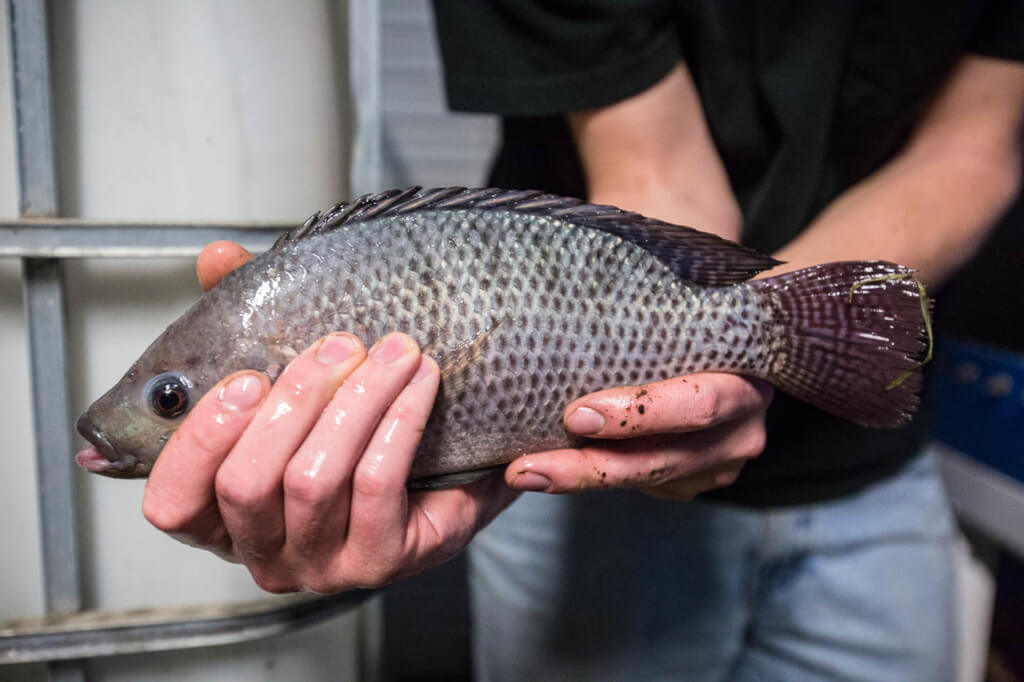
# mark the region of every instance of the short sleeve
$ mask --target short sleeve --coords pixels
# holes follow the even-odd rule
[[[680,57],[679,36],[673,20],[673,4],[667,0],[471,0],[434,0],[436,26],[445,72],[445,84],[450,107],[456,110],[486,112],[523,116],[547,115],[598,107],[619,101],[645,90],[666,75]]]
[[[989,2],[981,19],[979,30],[970,47],[971,51],[981,55],[1005,59],[1024,61],[1024,0],[994,0]]]

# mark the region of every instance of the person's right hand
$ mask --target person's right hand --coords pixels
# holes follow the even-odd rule
[[[327,594],[355,587],[377,587],[449,559],[517,495],[497,476],[452,490],[407,493],[406,480],[440,381],[438,365],[420,352],[412,338],[402,334],[388,334],[367,353],[359,339],[345,332],[322,338],[293,360],[274,384],[260,372],[244,371],[228,376],[202,398],[165,446],[148,479],[143,505],[144,515],[153,525],[180,540],[246,565],[261,588],[274,592],[306,590]],[[237,244],[221,242],[206,247],[198,263],[199,279],[207,289],[249,257]]]
[[[760,454],[766,443],[765,416],[773,395],[772,386],[766,382],[725,373],[707,372],[668,379],[647,385],[609,388],[577,399],[566,408],[564,420],[567,431],[594,439],[581,447],[526,455],[512,462],[505,473],[509,486],[522,490],[562,493],[614,487],[634,489],[656,497],[685,500],[734,482],[746,462]]]

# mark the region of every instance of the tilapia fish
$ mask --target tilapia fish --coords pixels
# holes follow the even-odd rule
[[[303,349],[328,332],[345,329],[370,342],[393,330],[410,334],[441,366],[442,384],[410,474],[411,486],[454,485],[527,452],[567,446],[575,442],[562,426],[562,410],[572,399],[605,387],[642,384],[692,372],[719,371],[759,377],[824,410],[866,426],[889,427],[903,423],[915,409],[920,381],[915,358],[924,348],[921,291],[907,268],[883,262],[837,262],[751,282],[752,275],[778,264],[772,258],[712,235],[619,210],[532,191],[416,187],[370,195],[317,214],[278,240],[274,247],[223,278],[149,346],[121,380],[80,418],[77,429],[95,446],[79,454],[78,462],[94,472],[117,477],[146,477],[166,441],[201,396],[225,375],[244,368],[264,371],[273,379]]]

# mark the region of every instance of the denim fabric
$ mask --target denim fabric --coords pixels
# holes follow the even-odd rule
[[[476,674],[478,680],[785,680],[942,681],[955,677],[955,612],[952,555],[956,530],[932,456],[924,455],[911,460],[897,475],[854,494],[828,503],[771,510],[756,510],[706,502],[682,503],[656,500],[637,493],[614,491],[565,496],[526,494],[476,538],[470,549],[469,564]]]

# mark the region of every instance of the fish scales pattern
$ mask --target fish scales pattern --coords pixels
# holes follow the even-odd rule
[[[502,463],[521,453],[571,444],[560,420],[563,407],[576,397],[607,386],[645,383],[686,373],[715,369],[763,374],[771,351],[770,313],[757,290],[746,284],[704,288],[682,281],[649,252],[608,232],[566,224],[559,219],[500,210],[471,209],[417,212],[334,229],[299,240],[285,242],[269,254],[279,287],[265,302],[271,309],[254,311],[251,321],[289,320],[290,347],[299,349],[330,331],[347,328],[370,341],[394,330],[411,334],[442,365],[443,386],[414,465],[413,478]],[[454,366],[451,361],[467,351],[471,358]],[[241,288],[267,287],[265,279]]]

